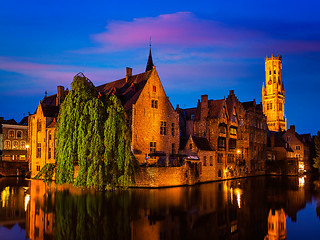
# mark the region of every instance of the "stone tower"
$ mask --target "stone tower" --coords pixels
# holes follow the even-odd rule
[[[286,119],[284,115],[284,111],[285,95],[284,85],[281,80],[282,58],[281,56],[274,57],[273,54],[270,58],[266,57],[265,62],[265,77],[266,81],[263,85],[262,90],[262,97],[263,111],[267,118],[267,124],[270,131],[285,131],[287,127]]]

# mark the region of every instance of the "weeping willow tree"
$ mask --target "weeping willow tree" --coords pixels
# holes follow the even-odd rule
[[[71,90],[61,106],[58,118],[57,126],[56,167],[56,183],[72,183],[74,174],[74,164],[79,164],[79,172],[74,185],[94,187],[100,189],[118,186],[127,186],[133,183],[134,176],[135,160],[131,151],[131,141],[130,130],[126,123],[126,115],[120,100],[115,96],[105,97],[97,94],[95,87],[82,73],[75,76],[71,86]]]
[[[96,94],[95,86],[81,73],[75,76],[71,85],[71,90],[62,104],[59,113],[57,124],[57,134],[56,157],[56,182],[61,184],[64,183],[69,183],[73,181],[74,171],[74,163],[79,162],[79,148],[81,149],[79,142],[81,143],[84,134],[80,127],[83,120],[83,113],[88,102],[94,99]]]
[[[104,132],[105,153],[104,154],[106,173],[107,183],[112,186],[118,185],[119,186],[127,186],[134,182],[134,172],[136,161],[131,151],[131,139],[130,132],[127,125],[126,119],[126,115],[123,106],[119,100],[116,96],[112,96],[107,100],[108,104],[108,107],[107,111],[108,117],[105,123]]]

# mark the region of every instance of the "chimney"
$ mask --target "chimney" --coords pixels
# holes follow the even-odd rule
[[[201,110],[201,118],[207,118],[208,112],[208,95],[201,95],[201,104],[200,102]]]
[[[230,90],[229,93],[229,95],[234,95],[234,90]]]
[[[126,83],[128,80],[132,75],[132,68],[126,67]]]
[[[57,91],[56,102],[56,106],[61,106],[59,105],[63,102],[64,98],[64,87],[62,86],[57,86]]]
[[[290,131],[293,133],[295,133],[295,125],[290,125]]]

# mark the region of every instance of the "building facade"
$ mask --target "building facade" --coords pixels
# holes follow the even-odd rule
[[[1,144],[2,156],[2,161],[27,161],[28,134],[28,128],[27,124],[24,118],[19,124],[13,119],[9,120],[3,120],[1,124],[2,140]]]
[[[265,83],[263,83],[262,92],[262,97],[263,111],[267,118],[268,127],[270,131],[285,131],[287,128],[287,124],[286,119],[284,113],[285,93],[284,86],[283,82],[281,80],[282,58],[281,56],[274,57],[273,54],[270,58],[266,57],[265,62]]]

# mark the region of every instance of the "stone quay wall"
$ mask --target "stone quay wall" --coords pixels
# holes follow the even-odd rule
[[[3,176],[25,176],[25,175],[29,170],[28,166],[28,162],[22,162],[4,161],[0,161],[0,177]]]

